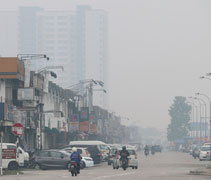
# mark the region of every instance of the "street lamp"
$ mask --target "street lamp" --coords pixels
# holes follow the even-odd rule
[[[45,54],[17,54],[17,58],[20,60],[33,60],[45,58],[46,60],[50,60],[50,58]]]
[[[195,99],[193,97],[189,97],[187,98],[192,99],[191,103],[194,105],[192,106],[196,108],[196,119],[195,123],[196,121],[195,132],[195,137],[198,138],[198,127],[197,129],[198,125],[197,127],[198,121],[198,106],[196,106],[193,100]],[[193,113],[194,113],[194,112],[193,111]]]
[[[200,95],[206,97],[208,99],[210,107],[210,118],[209,116],[210,120],[210,131],[209,140],[211,143],[211,99],[209,98],[210,97],[205,94],[200,93],[196,93],[196,95]]]
[[[17,54],[17,58],[18,60],[30,62],[31,60],[44,59],[49,60],[50,58],[46,56],[48,55],[42,54]],[[24,87],[29,87],[30,83],[30,64],[26,63],[24,63],[25,69],[25,74]]]
[[[204,115],[206,115],[202,118],[204,118],[204,125],[205,123],[204,128],[204,136],[206,139],[207,135],[207,130],[206,126],[207,122],[207,107],[206,102],[202,99],[197,97],[197,99],[201,101],[205,107],[204,111]]]

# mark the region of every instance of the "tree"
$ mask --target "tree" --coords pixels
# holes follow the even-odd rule
[[[171,122],[168,126],[167,133],[167,137],[169,141],[179,140],[183,139],[188,136],[189,127],[190,115],[191,107],[190,105],[186,103],[186,98],[181,96],[176,96],[174,100],[174,102],[171,106],[169,110],[169,114],[171,118]]]

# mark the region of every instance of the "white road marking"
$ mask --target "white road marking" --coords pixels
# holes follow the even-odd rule
[[[91,180],[96,180],[109,178],[118,177],[130,175],[135,174],[134,172],[132,173],[127,173],[114,175],[104,176],[102,176],[90,179]]]

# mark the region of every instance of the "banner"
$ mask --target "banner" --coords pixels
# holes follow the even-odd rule
[[[81,111],[80,112],[80,120],[81,122],[89,120],[89,108],[87,107],[82,107]]]
[[[79,122],[79,114],[73,114],[70,119],[70,122]]]
[[[70,122],[69,130],[70,132],[74,132],[79,131],[79,121],[77,122]]]
[[[80,131],[83,132],[88,132],[89,130],[89,121],[83,121],[85,122],[80,122]]]
[[[94,124],[90,124],[89,127],[89,133],[96,133],[97,131],[97,126],[95,122]]]

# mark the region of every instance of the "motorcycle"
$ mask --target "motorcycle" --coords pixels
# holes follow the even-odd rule
[[[73,161],[70,163],[69,170],[71,173],[73,177],[75,175],[76,177],[78,173],[77,164],[77,163]]]
[[[123,170],[126,170],[128,166],[128,162],[126,158],[122,159],[122,166]]]
[[[144,151],[145,156],[148,156],[149,155],[149,151],[147,150]]]

